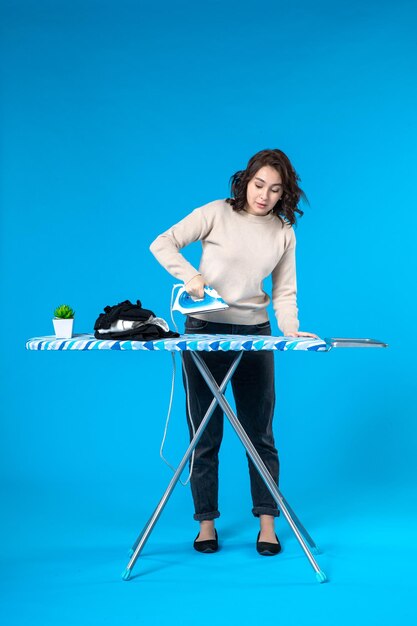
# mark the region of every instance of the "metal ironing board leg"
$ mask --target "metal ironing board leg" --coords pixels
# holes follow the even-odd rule
[[[131,550],[131,557],[125,570],[122,575],[123,580],[129,580],[131,572],[142,550],[177,483],[184,468],[199,440],[218,402],[217,398],[214,397],[201,423],[187,449],[165,492],[152,515],[136,540]],[[228,383],[242,358],[243,352],[239,352],[233,362],[220,386],[217,388],[222,395]],[[193,352],[190,353],[194,356]]]
[[[300,521],[280,490],[277,487],[278,492],[282,499],[291,517],[302,535],[309,545],[311,550],[313,554],[320,554],[321,552],[320,548],[319,548]]]
[[[230,406],[216,382],[212,374],[204,361],[197,352],[192,352],[193,359],[207,384],[220,405],[245,448],[264,482],[289,524],[302,548],[311,565],[315,571],[317,580],[321,583],[326,582],[327,578],[324,572],[320,569],[303,537],[303,536],[293,519],[287,506],[278,489],[276,484],[258,453]]]

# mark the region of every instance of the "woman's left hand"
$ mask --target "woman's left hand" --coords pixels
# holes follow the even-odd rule
[[[292,337],[310,337],[319,339],[318,335],[317,335],[313,333],[303,332],[299,331],[301,332],[294,332],[285,334],[285,336]]]

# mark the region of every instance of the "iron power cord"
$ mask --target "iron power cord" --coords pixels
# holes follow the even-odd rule
[[[176,370],[175,351],[171,352],[173,370],[171,388],[169,404],[162,441],[160,448],[160,457],[175,473],[176,469],[164,456],[163,451],[168,429],[168,425],[170,419],[174,394]],[[189,399],[189,381],[183,357],[181,360],[186,382],[186,392],[187,406],[193,437],[195,436],[195,427],[192,418]],[[172,310],[175,289],[182,285],[174,285],[171,293],[170,312],[172,322],[177,333],[179,333],[177,325],[173,316],[173,308]],[[193,469],[195,452],[193,449],[190,465],[190,471],[187,479],[184,483],[180,478],[179,481],[185,487],[190,481]]]

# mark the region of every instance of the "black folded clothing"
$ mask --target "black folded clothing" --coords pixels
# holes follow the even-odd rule
[[[104,329],[109,329],[113,323],[119,320],[134,321],[139,321],[144,322],[155,314],[151,311],[143,308],[139,299],[135,305],[128,300],[125,301],[113,306],[106,306],[104,309],[105,313],[100,314],[94,325],[94,330],[101,328]]]
[[[179,334],[170,330],[166,331],[158,324],[151,322],[155,316],[151,310],[143,309],[140,300],[136,300],[136,304],[132,304],[129,300],[128,300],[113,306],[106,306],[104,309],[105,313],[101,313],[94,324],[94,335],[96,339],[117,339],[146,341],[163,338],[179,337]],[[142,323],[139,327],[126,330],[117,330],[110,332],[102,333],[99,329],[108,330],[115,323],[120,320],[138,322]]]

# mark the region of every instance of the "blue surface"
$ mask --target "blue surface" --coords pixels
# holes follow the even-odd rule
[[[179,2],[81,1],[70,2],[5,0],[0,3],[1,79],[1,218],[2,412],[0,424],[1,566],[0,621],[10,626],[49,626],[193,623],[200,607],[216,597],[216,624],[270,622],[260,607],[275,600],[273,619],[290,625],[415,624],[416,485],[415,303],[415,189],[417,85],[415,79],[416,6],[414,1],[292,2]],[[222,450],[219,534],[223,549],[216,555],[197,555],[190,546],[197,533],[189,489],[177,488],[128,583],[119,578],[128,561],[126,555],[172,475],[158,457],[170,388],[171,355],[92,351],[91,355],[31,352],[24,349],[26,338],[53,333],[52,317],[55,306],[66,302],[76,310],[75,332],[90,331],[103,306],[139,298],[143,305],[168,320],[171,286],[176,281],[162,270],[149,252],[150,241],[197,206],[228,195],[228,178],[264,147],[280,147],[291,157],[310,202],[297,228],[297,272],[301,329],[326,337],[374,337],[390,344],[387,350],[333,350],[323,355],[290,351],[275,355],[277,388],[275,435],[280,454],[282,492],[324,552],[316,558],[331,582],[321,586],[283,519],[277,526],[284,553],[265,560],[254,551],[258,525],[252,517],[246,461],[240,445],[227,426]],[[187,442],[183,391],[178,386],[165,454],[177,463]],[[199,244],[186,251],[189,261],[198,263]]]
[[[261,340],[259,335],[239,335],[183,334],[177,337],[162,340],[142,341],[96,340],[92,334],[79,334],[75,341],[71,338],[58,338],[54,336],[46,336],[33,338],[26,340],[26,349],[31,350],[67,351],[72,350],[90,351],[95,350],[124,350],[161,351],[180,352],[189,350],[196,351],[246,351],[274,350],[322,351],[329,351],[332,347],[331,343],[319,338],[299,337],[295,339],[288,337],[276,342],[276,338],[272,336],[263,336]]]

